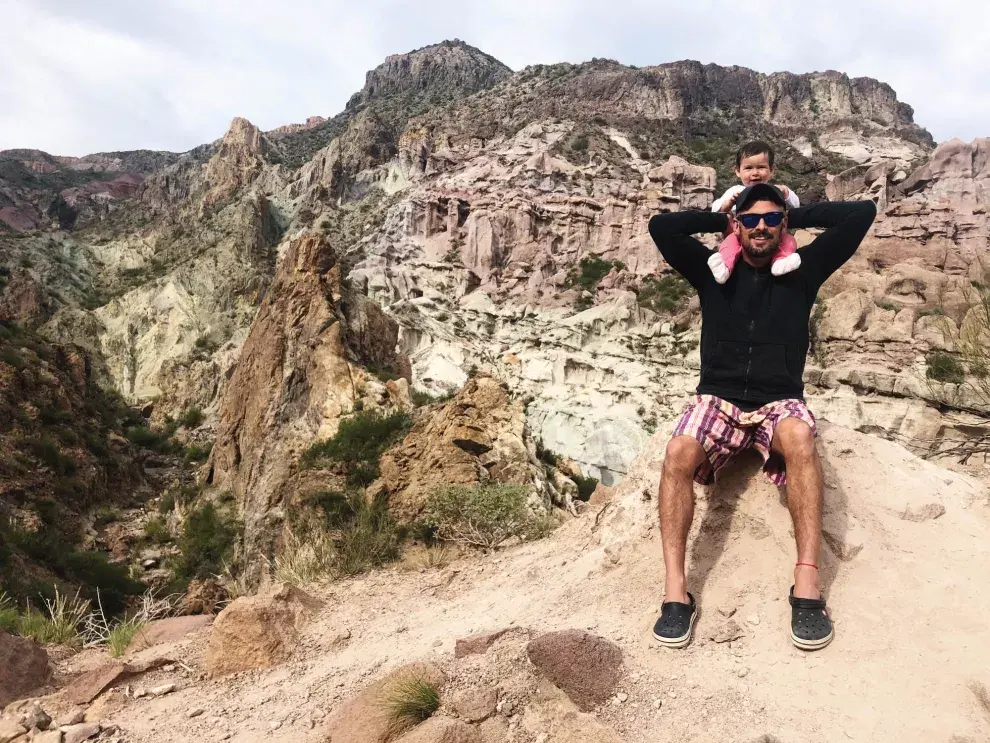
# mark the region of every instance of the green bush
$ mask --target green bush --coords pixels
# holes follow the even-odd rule
[[[614,268],[622,271],[626,265],[619,261],[609,261],[594,257],[586,257],[581,259],[577,272],[572,268],[568,276],[567,286],[578,286],[584,290],[594,293],[599,282]]]
[[[174,454],[182,448],[171,438],[174,431],[171,424],[161,431],[151,429],[144,425],[137,425],[124,428],[125,436],[135,445],[165,454]]]
[[[354,575],[382,565],[397,559],[400,553],[400,540],[396,524],[389,512],[386,498],[379,497],[369,501],[361,492],[354,494],[351,500],[354,515],[342,530],[336,543],[337,559],[337,569],[341,575]]]
[[[160,516],[154,516],[148,520],[145,526],[145,535],[147,539],[154,543],[165,543],[171,541],[171,536],[164,519]]]
[[[405,436],[413,422],[407,413],[399,411],[384,415],[376,411],[360,411],[351,417],[341,421],[338,431],[334,437],[311,446],[301,457],[302,468],[315,468],[338,464],[344,465],[347,469],[348,484],[355,487],[368,485],[378,477],[378,461],[386,449]]]
[[[197,428],[204,421],[204,416],[200,408],[194,407],[187,411],[179,420],[179,424],[183,427],[189,429]]]
[[[696,292],[687,281],[677,274],[673,273],[666,273],[658,277],[650,276],[645,279],[637,296],[638,302],[640,306],[661,314],[670,314],[678,312],[685,308],[688,299]]]
[[[943,382],[959,384],[964,381],[965,372],[961,363],[953,357],[944,353],[936,352],[928,355],[926,359],[927,365],[927,369],[926,374],[928,378],[939,382]]]
[[[196,463],[206,461],[212,450],[212,444],[201,445],[193,443],[187,446],[184,455],[184,460],[188,463]]]
[[[228,518],[210,502],[198,509],[193,510],[187,515],[178,544],[181,554],[177,567],[178,576],[184,578],[203,578],[212,576],[221,572],[224,563],[230,560],[236,540],[240,532],[239,526],[234,519]]]
[[[438,489],[431,494],[425,506],[423,522],[435,528],[438,540],[493,550],[512,538],[529,539],[541,536],[548,531],[547,519],[535,516],[527,507],[528,489],[524,486],[496,483],[474,486],[452,485]]]

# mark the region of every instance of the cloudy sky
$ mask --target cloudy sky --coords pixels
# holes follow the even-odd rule
[[[5,39],[0,46],[0,149],[29,146],[60,155],[142,148],[182,151],[221,136],[234,115],[242,115],[266,130],[313,115],[334,115],[363,84],[364,74],[388,56],[449,38],[461,38],[517,69],[532,64],[609,57],[637,67],[683,59],[747,66],[762,72],[837,69],[854,76],[872,76],[891,84],[937,141],[990,135],[990,4],[973,0],[826,0],[813,4],[797,0],[729,2],[717,0],[547,0],[430,0],[421,4],[391,0],[85,0],[0,0]]]

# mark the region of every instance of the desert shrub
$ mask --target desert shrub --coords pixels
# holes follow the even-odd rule
[[[177,575],[182,578],[203,578],[215,575],[221,571],[224,563],[230,560],[237,537],[240,532],[239,524],[234,519],[227,516],[212,503],[208,503],[200,508],[190,511],[185,520],[178,543],[182,555],[177,563]]]
[[[947,354],[939,352],[929,354],[926,358],[927,367],[926,374],[928,378],[938,382],[944,382],[960,384],[964,381],[964,369],[961,363],[953,357]]]
[[[882,299],[874,302],[876,306],[887,311],[897,311],[898,309],[897,305],[887,300]]]
[[[578,269],[572,268],[568,275],[567,286],[580,288],[593,293],[599,282],[614,268],[622,270],[626,267],[622,262],[605,260],[595,257],[586,257],[581,259]]]
[[[173,453],[180,448],[171,438],[175,430],[169,430],[171,426],[161,431],[151,429],[144,425],[125,426],[124,433],[129,441],[138,446],[163,453]]]
[[[663,274],[658,277],[650,276],[645,278],[637,295],[638,304],[642,307],[649,309],[660,314],[670,314],[678,312],[685,308],[688,300],[695,291],[691,285],[679,275],[671,272]]]
[[[196,463],[206,461],[212,450],[212,444],[210,443],[203,445],[192,443],[187,446],[183,458],[188,463]]]
[[[430,717],[439,709],[441,701],[439,690],[435,683],[417,673],[397,680],[391,686],[382,701],[382,705],[390,723],[389,727],[395,734],[421,723]]]
[[[325,578],[333,579],[366,571],[397,559],[400,553],[401,541],[397,525],[389,513],[386,499],[381,497],[369,501],[359,489],[350,492],[326,491],[309,496],[305,502],[315,509],[315,514],[295,524],[273,566],[276,579],[296,583],[303,583]]]
[[[347,468],[348,484],[354,487],[366,486],[377,478],[379,459],[386,449],[404,436],[413,423],[410,417],[406,412],[399,411],[384,415],[376,411],[360,411],[351,417],[341,421],[338,432],[331,438],[313,445],[302,455],[301,464],[303,468],[313,468],[335,464],[342,464]]]
[[[183,427],[189,429],[197,428],[204,421],[204,416],[200,408],[196,407],[188,409],[179,420],[179,424]]]
[[[171,536],[164,519],[160,516],[154,516],[146,523],[144,531],[146,538],[151,542],[160,544],[171,541]]]
[[[946,313],[943,307],[939,306],[936,306],[932,308],[920,311],[916,314],[918,319],[928,316],[945,317]]]
[[[84,599],[77,593],[73,596],[60,592],[56,586],[52,593],[53,598],[45,599],[45,612],[35,608],[28,604],[23,612],[17,615],[14,627],[16,634],[33,639],[42,644],[57,644],[71,646],[81,645],[81,632],[85,619],[89,613],[90,602]]]
[[[435,528],[437,539],[493,551],[511,538],[530,539],[542,536],[550,528],[547,520],[536,516],[527,508],[528,490],[525,486],[497,483],[491,483],[474,486],[452,485],[437,489],[430,496],[425,506],[423,521]]]
[[[387,500],[382,497],[369,500],[358,492],[352,500],[355,512],[353,517],[346,527],[342,529],[336,543],[337,557],[337,571],[342,575],[354,575],[395,560],[399,556],[401,547],[397,525],[389,512]]]

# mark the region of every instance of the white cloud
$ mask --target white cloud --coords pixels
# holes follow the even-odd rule
[[[813,6],[801,2],[697,0],[690,3],[637,0],[502,0],[497,3],[436,0],[427,5],[388,0],[309,2],[301,0],[164,0],[136,3],[131,0],[1,0],[7,39],[0,47],[0,148],[33,147],[60,154],[146,147],[183,150],[221,136],[233,115],[243,115],[265,129],[317,114],[332,116],[362,84],[365,72],[390,55],[453,37],[462,38],[517,69],[529,64],[607,57],[642,66],[683,59],[747,66],[765,72],[835,69],[888,82],[915,111],[915,119],[939,140],[990,135],[990,5],[962,1],[876,0],[871,3],[838,0]]]

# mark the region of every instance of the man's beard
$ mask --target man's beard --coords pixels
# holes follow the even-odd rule
[[[755,230],[748,235],[746,239],[741,244],[750,257],[760,259],[773,255],[778,250],[781,237],[779,233],[775,236],[769,231],[765,230]],[[759,246],[753,244],[753,238],[765,238],[769,241]]]

